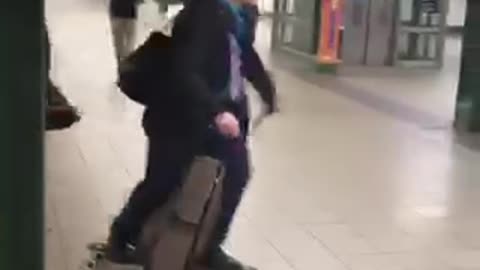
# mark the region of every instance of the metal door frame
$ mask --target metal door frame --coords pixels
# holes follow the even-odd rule
[[[284,11],[287,9],[287,0],[274,0],[273,9],[272,21],[271,38],[271,45],[272,49],[277,50],[285,51],[305,58],[311,59],[315,58],[315,54],[311,54],[297,50],[288,46],[283,45],[282,42],[285,33],[282,24],[295,24],[300,20],[293,14]],[[313,40],[318,43],[319,17],[319,6],[320,0],[315,1],[316,7],[314,16],[315,26],[312,35],[316,35]],[[303,0],[296,0],[299,1]]]
[[[402,33],[408,26],[403,25],[400,16],[401,5],[400,0],[396,0],[395,7],[395,25],[394,29],[395,33],[394,40],[394,44],[393,65],[398,66],[410,68],[415,67],[428,67],[435,68],[439,69],[443,67],[444,58],[445,50],[446,28],[448,8],[448,0],[439,0],[439,11],[440,15],[438,29],[439,30],[435,31],[437,41],[436,44],[437,46],[436,59],[429,62],[421,59],[417,60],[403,59],[399,56],[399,38]],[[428,32],[429,31],[434,31],[426,29],[424,31]],[[413,26],[409,28],[416,28],[416,26]],[[419,34],[421,31],[419,28]]]

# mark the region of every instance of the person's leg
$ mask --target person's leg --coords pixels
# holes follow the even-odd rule
[[[258,22],[259,17],[259,13],[258,6],[255,4],[245,4],[244,3],[243,8],[246,13],[246,19],[248,27],[248,31],[249,39],[253,42],[255,41],[256,37],[256,33]]]
[[[124,30],[125,19],[119,17],[111,16],[110,18],[112,34],[114,48],[115,56],[117,61],[117,65],[123,58],[125,49],[125,41],[124,34],[125,28]]]
[[[239,205],[250,176],[249,159],[249,154],[248,149],[244,140],[240,139],[239,140],[227,142],[222,146],[220,150],[216,149],[216,153],[223,162],[226,169],[226,173],[223,185],[222,206],[222,210],[210,243],[207,253],[206,263],[209,268],[213,270],[219,269],[224,270],[239,269],[237,270],[248,269],[254,269],[243,264],[229,255],[222,249],[222,245],[227,237],[237,209]]]
[[[126,253],[128,244],[135,244],[145,222],[155,209],[165,203],[172,192],[180,183],[186,168],[188,168],[192,157],[187,148],[182,147],[179,143],[169,143],[162,140],[151,139],[149,147],[148,162],[145,180],[139,183],[131,194],[129,200],[113,223],[110,230],[109,243],[108,258],[114,262],[121,263],[131,263],[130,259]]]
[[[118,64],[124,59],[133,51],[135,47],[136,35],[136,18],[132,18],[110,17],[111,23],[113,42],[115,54],[116,59]]]
[[[168,11],[168,3],[165,3],[167,2],[161,0],[159,1],[157,0],[158,8],[159,14],[162,16],[166,15]]]
[[[124,58],[131,54],[135,48],[136,38],[136,19],[132,18],[128,18],[130,19],[123,19],[125,20],[124,25],[124,49],[122,53],[122,57]]]
[[[46,24],[45,22],[44,24],[44,50],[47,69],[47,90],[46,92],[47,106],[52,104],[53,100],[53,91],[50,89],[55,88],[55,86],[51,80],[50,75],[51,59],[51,54],[50,41],[48,31]]]
[[[46,100],[45,114],[46,120],[46,130],[60,130],[69,127],[81,119],[75,107],[71,105],[65,96],[61,92],[59,88],[55,85],[50,76],[51,60],[51,45],[48,30],[45,22],[44,24],[44,36],[43,43],[44,41],[45,58],[47,66],[47,83],[45,96]]]
[[[68,106],[70,105],[66,97],[61,93],[59,89],[53,82],[49,75],[47,82],[47,105],[50,106]]]
[[[48,72],[50,71],[51,63],[51,58],[50,60],[51,54],[51,50],[50,46],[51,46],[50,42],[48,29],[46,23],[43,24],[44,30],[44,34],[45,58]]]

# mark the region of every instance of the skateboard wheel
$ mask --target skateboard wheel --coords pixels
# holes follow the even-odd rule
[[[96,268],[96,262],[92,260],[86,260],[80,265],[79,269],[82,270],[88,270],[92,269],[92,270]]]
[[[95,259],[98,260],[100,260],[104,258],[104,254],[102,253],[96,253],[95,255]]]
[[[87,268],[90,269],[94,269],[96,264],[94,263],[96,262],[90,261],[87,263]]]

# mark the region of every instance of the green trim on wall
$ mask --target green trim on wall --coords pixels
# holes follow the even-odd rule
[[[324,74],[337,74],[338,65],[336,64],[317,64],[316,67],[317,72]]]

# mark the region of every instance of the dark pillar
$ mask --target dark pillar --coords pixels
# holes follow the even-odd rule
[[[480,15],[480,1],[476,0],[467,0],[467,12],[466,16],[463,40],[463,46],[461,60],[461,66],[458,89],[455,120],[455,126],[457,130],[471,132],[476,132],[480,131]]]
[[[0,191],[0,270],[44,270],[44,214],[43,199],[44,193],[43,170],[43,141],[44,113],[43,109],[46,80],[46,72],[42,38],[44,34],[42,27],[44,5],[43,0],[31,0],[27,1],[5,1],[0,9]]]

